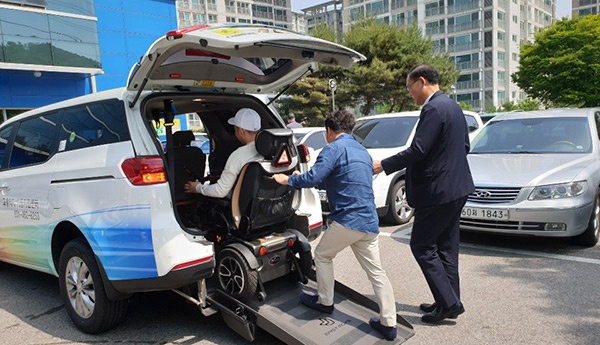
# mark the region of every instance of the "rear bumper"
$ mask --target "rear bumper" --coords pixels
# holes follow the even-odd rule
[[[192,284],[198,281],[212,276],[215,265],[215,260],[213,256],[209,260],[190,267],[171,271],[165,275],[160,277],[146,279],[124,280],[115,280],[108,282],[118,293],[132,293],[154,291],[169,290]]]

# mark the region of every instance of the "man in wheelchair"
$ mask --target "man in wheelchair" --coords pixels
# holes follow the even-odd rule
[[[257,134],[261,127],[261,120],[259,115],[255,110],[248,108],[240,108],[234,117],[229,119],[228,123],[234,126],[234,132],[235,136],[243,145],[236,149],[228,158],[224,168],[219,178],[215,184],[203,183],[199,181],[188,181],[184,186],[184,190],[188,193],[198,193],[207,196],[217,198],[223,198],[229,195],[234,184],[244,165],[249,162],[260,160],[262,157],[256,150],[254,143]]]
[[[253,110],[242,108],[228,123],[234,125],[236,137],[244,144],[229,157],[219,181],[223,180],[225,174],[234,174],[235,168],[239,165],[240,173],[220,183],[203,185],[195,181],[186,183],[186,192],[199,192],[198,213],[202,215],[200,228],[207,230],[206,238],[213,241],[217,258],[215,274],[219,288],[235,298],[245,301],[255,296],[260,301],[264,300],[266,293],[263,283],[286,275],[307,283],[307,277],[312,271],[312,257],[308,240],[300,231],[288,228],[288,223],[295,213],[295,190],[287,186],[281,186],[273,180],[272,175],[276,173],[290,174],[297,168],[299,160],[297,149],[294,145],[292,131],[288,129],[268,129],[257,131],[260,126],[260,116]],[[242,157],[232,157],[240,150],[253,158],[241,163]],[[230,198],[222,198],[229,194]]]

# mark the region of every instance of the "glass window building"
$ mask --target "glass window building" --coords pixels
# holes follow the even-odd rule
[[[176,0],[79,0],[75,1],[53,0],[0,0],[0,122],[14,113],[97,91],[124,86],[131,66],[136,62],[154,40],[177,27]]]

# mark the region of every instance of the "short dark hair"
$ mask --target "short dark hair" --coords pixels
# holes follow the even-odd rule
[[[415,80],[422,77],[426,80],[431,84],[436,85],[440,83],[440,78],[438,72],[434,68],[430,66],[425,64],[421,64],[413,67],[409,71],[407,77],[408,80]]]
[[[293,114],[289,114],[288,117],[288,119],[295,119],[295,115]]]
[[[329,114],[325,120],[325,127],[328,128],[337,133],[342,132],[350,134],[353,129],[355,124],[354,115],[347,111],[343,110],[339,110]]]

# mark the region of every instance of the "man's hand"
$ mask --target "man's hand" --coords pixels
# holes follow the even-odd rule
[[[274,180],[278,183],[282,185],[288,185],[288,181],[289,177],[287,175],[283,174],[274,174],[273,177]]]
[[[201,183],[198,181],[188,181],[184,186],[184,192],[189,193],[197,193],[196,186]]]
[[[374,175],[383,172],[383,167],[382,169],[381,161],[377,160],[378,161],[373,161],[373,173]]]

